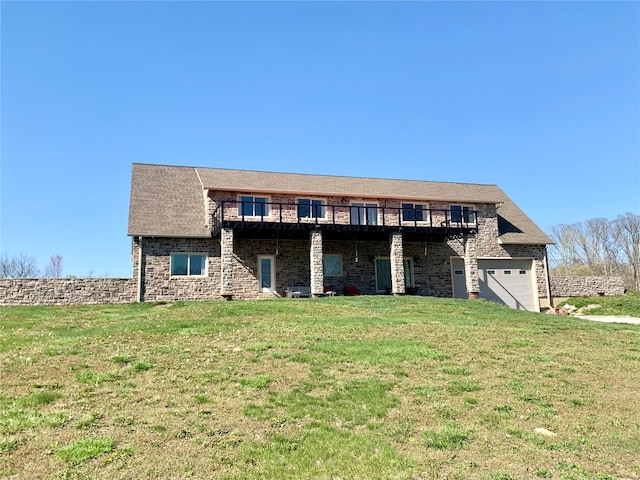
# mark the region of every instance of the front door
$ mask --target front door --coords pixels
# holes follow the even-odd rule
[[[386,258],[377,258],[375,266],[376,278],[376,289],[377,293],[391,293],[392,282],[391,273],[390,259]]]
[[[259,292],[264,293],[275,293],[275,256],[258,256],[258,280]]]

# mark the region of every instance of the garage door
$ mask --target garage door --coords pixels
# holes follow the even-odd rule
[[[539,310],[534,289],[534,276],[531,259],[502,259],[496,260],[478,259],[480,290],[480,298],[503,304],[515,309],[534,311]],[[464,267],[464,259],[452,259],[452,267],[454,294],[454,298],[468,298],[466,287]]]

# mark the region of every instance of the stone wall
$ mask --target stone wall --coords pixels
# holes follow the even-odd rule
[[[35,279],[0,279],[0,305],[4,306],[13,305],[48,305],[113,304],[131,303],[136,301],[137,285],[135,279],[127,278],[39,278]]]
[[[579,276],[551,276],[551,292],[553,297],[560,298],[606,295],[607,296],[620,295],[624,294],[625,289],[622,277],[612,276],[587,276],[583,277]]]
[[[220,242],[216,239],[186,238],[144,238],[142,244],[142,301],[185,301],[204,300],[221,298],[221,281],[222,271]],[[171,275],[171,256],[175,253],[207,254],[206,275],[202,276],[184,277]],[[139,245],[133,255],[134,261],[134,275],[138,274]]]

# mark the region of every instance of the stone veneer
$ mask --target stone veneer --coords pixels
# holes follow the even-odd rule
[[[611,295],[622,295],[625,291],[623,278],[618,276],[587,276],[583,277],[579,276],[551,276],[551,292],[553,297],[563,298],[584,296]]]
[[[401,295],[406,293],[404,265],[403,261],[404,259],[404,251],[403,238],[401,232],[395,232],[391,234],[390,260],[392,287],[391,287],[393,295]]]
[[[393,294],[408,291],[417,294],[444,297],[452,297],[451,257],[465,258],[470,275],[468,282],[472,292],[478,280],[472,275],[478,258],[533,258],[539,297],[546,297],[546,280],[543,245],[501,245],[498,240],[498,219],[495,205],[477,205],[478,235],[464,239],[454,239],[443,243],[402,241],[399,233],[390,235],[389,241],[367,241],[366,234],[361,235],[357,244],[354,240],[326,241],[320,231],[312,231],[308,240],[276,240],[233,238],[232,232],[222,231],[219,239],[144,239],[142,298],[147,301],[168,300],[196,300],[226,295],[235,298],[256,298],[286,295],[287,287],[295,285],[306,285],[317,295],[326,286],[339,292],[349,285],[355,285],[362,294],[376,294],[375,258],[396,259],[392,262]],[[170,254],[179,252],[204,253],[208,255],[207,277],[170,277]],[[276,275],[276,293],[258,293],[258,256],[273,256]],[[322,275],[322,254],[336,254],[342,257],[342,274],[336,277]],[[349,204],[343,204],[341,198],[327,197],[326,202],[341,206],[336,209],[336,222],[349,223]],[[401,287],[404,282],[401,265],[401,258],[409,258],[413,260],[412,284]],[[237,201],[237,194],[209,192],[209,204],[213,211],[220,199]],[[297,222],[295,205],[286,205],[282,212],[282,221]],[[268,201],[294,204],[297,197],[284,195],[271,195]],[[360,199],[365,202],[375,202],[380,206],[401,207],[401,201]],[[444,202],[430,202],[428,208],[445,211],[450,205]],[[133,255],[135,279],[139,253],[135,239]],[[389,210],[385,218],[386,225],[399,221],[392,218],[393,210]],[[272,209],[270,219],[277,222],[281,213]],[[319,219],[320,223],[333,221],[327,208],[327,219]],[[235,212],[227,207],[225,218],[229,219]],[[314,219],[300,219],[314,222]]]
[[[399,233],[392,234],[388,241],[367,241],[365,232],[358,240],[324,240],[320,232],[313,232],[307,240],[274,240],[235,238],[232,231],[223,230],[219,238],[134,238],[132,242],[133,279],[41,279],[26,281],[0,280],[0,304],[105,303],[122,303],[139,300],[149,301],[203,300],[231,296],[235,298],[253,298],[285,296],[287,287],[294,285],[308,285],[314,293],[320,293],[325,286],[339,292],[346,286],[355,285],[361,294],[376,294],[376,258],[392,259],[392,293],[412,292],[420,295],[452,297],[451,257],[466,258],[470,273],[479,258],[533,258],[539,297],[546,298],[546,273],[544,267],[545,245],[503,245],[499,243],[497,214],[495,205],[477,205],[478,235],[464,239],[453,239],[446,242],[405,242]],[[206,275],[197,277],[172,277],[170,273],[171,253],[203,253],[207,255]],[[260,255],[273,256],[276,273],[276,293],[258,293],[257,260]],[[341,275],[333,277],[322,275],[322,254],[339,254],[343,262]],[[336,211],[336,222],[350,223],[350,206],[341,198],[327,197],[326,202],[340,206]],[[402,258],[413,260],[412,283],[403,287]],[[237,195],[227,193],[221,196],[209,191],[208,203],[212,213],[220,199],[237,200]],[[383,199],[349,199],[349,201],[375,202],[380,206],[400,208],[402,202]],[[291,205],[283,212],[283,221],[297,222],[295,206]],[[270,197],[271,202],[295,203],[295,196],[275,195]],[[387,225],[399,222],[398,211],[388,210],[384,220]],[[450,207],[446,202],[429,202],[428,208],[444,211]],[[434,225],[441,220],[438,212],[432,212]],[[475,284],[473,274],[468,281],[472,291]],[[328,218],[319,222],[329,222],[333,220],[327,212]],[[314,222],[314,218],[300,220]],[[379,211],[379,224],[383,220]]]
[[[37,278],[35,279],[0,279],[0,305],[69,305],[92,304],[112,304],[131,303],[136,301],[136,283],[134,279],[128,278]]]
[[[310,234],[310,289],[312,295],[317,296],[323,294],[324,290],[324,280],[323,257],[323,238],[321,230],[313,230]]]

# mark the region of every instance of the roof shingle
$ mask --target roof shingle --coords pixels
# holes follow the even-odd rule
[[[128,233],[133,236],[196,237],[206,237],[211,234],[205,224],[206,218],[205,190],[234,191],[252,193],[280,193],[373,198],[392,198],[408,200],[455,202],[464,203],[497,203],[502,244],[551,244],[551,239],[496,185],[350,177],[340,176],[266,172],[228,169],[155,165],[135,163],[133,167]]]

